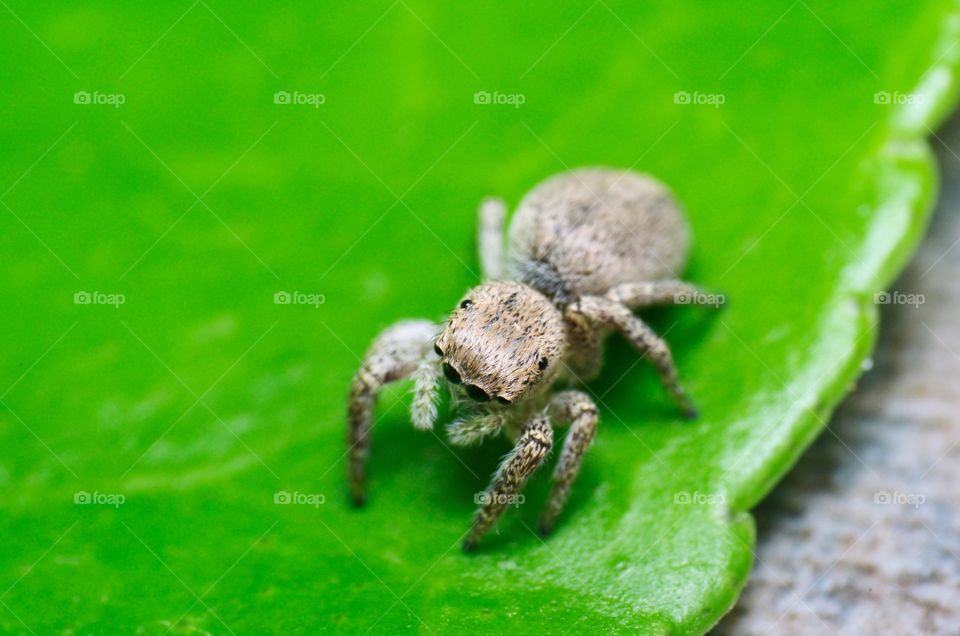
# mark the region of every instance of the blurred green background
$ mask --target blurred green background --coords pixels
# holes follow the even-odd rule
[[[952,104],[956,3],[942,0],[859,2],[620,2],[451,4],[411,0],[348,4],[181,2],[139,6],[115,1],[49,5],[3,0],[0,15],[5,68],[0,81],[0,247],[3,257],[0,382],[0,629],[5,633],[378,633],[704,631],[732,604],[749,571],[754,527],[746,512],[793,462],[857,373],[876,330],[871,295],[889,281],[922,232],[934,186],[929,154],[920,140]],[[689,212],[695,235],[689,278],[730,298],[722,313],[683,306],[650,314],[651,322],[671,342],[683,378],[703,412],[697,423],[679,422],[650,370],[616,339],[607,371],[590,389],[602,406],[602,428],[557,533],[544,543],[531,533],[547,484],[542,474],[477,556],[460,555],[459,540],[505,442],[465,451],[410,427],[403,384],[384,393],[375,433],[369,506],[351,511],[344,496],[344,397],[359,357],[378,330],[403,317],[441,318],[479,272],[474,249],[475,207],[483,196],[499,193],[512,205],[539,180],[568,168],[598,164],[649,171],[671,185]],[[277,492],[323,495],[322,505],[275,505]],[[719,505],[675,505],[678,492],[717,495]],[[276,304],[277,292],[312,294],[323,304]]]

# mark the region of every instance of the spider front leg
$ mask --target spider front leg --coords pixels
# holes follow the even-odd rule
[[[481,204],[479,209],[478,230],[478,248],[483,279],[488,280],[495,280],[503,277],[504,259],[504,226],[507,209],[505,203],[499,198],[486,198]]]
[[[477,512],[468,535],[463,544],[464,551],[471,551],[492,527],[508,504],[513,502],[526,481],[544,461],[552,448],[553,434],[549,418],[546,413],[539,413],[527,421],[514,448],[503,460],[491,484],[481,497],[483,505]]]
[[[663,384],[685,417],[691,419],[697,417],[697,411],[691,400],[679,383],[677,371],[668,345],[645,323],[631,312],[630,308],[611,299],[597,296],[584,296],[571,307],[572,312],[583,314],[596,324],[602,324],[622,332],[625,336],[643,356],[648,356],[655,368]]]
[[[617,285],[608,291],[604,298],[626,305],[633,310],[655,305],[674,304],[690,304],[695,299],[708,294],[692,284],[681,280],[660,280],[662,281],[633,282]]]
[[[414,402],[414,423],[421,429],[427,421],[432,425],[431,413],[436,416],[432,401],[425,398],[439,379],[439,366],[434,362],[432,371],[428,357],[439,328],[432,322],[421,320],[410,320],[400,322],[386,329],[374,340],[352,382],[349,395],[347,440],[348,450],[348,480],[350,496],[355,505],[363,505],[366,495],[366,471],[365,464],[369,451],[374,410],[377,394],[384,385],[417,374]],[[430,373],[434,373],[432,385],[430,379]]]
[[[555,421],[571,424],[565,440],[561,453],[553,474],[553,486],[538,525],[538,532],[544,536],[551,532],[568,499],[573,484],[579,473],[584,455],[594,439],[598,421],[598,410],[593,401],[584,392],[568,390],[556,394],[551,400],[549,407],[550,418]]]

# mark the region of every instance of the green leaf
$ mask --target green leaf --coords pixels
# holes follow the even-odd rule
[[[853,384],[874,343],[877,315],[872,296],[891,282],[922,235],[935,191],[935,166],[925,139],[955,102],[959,9],[949,0],[717,2],[448,3],[421,1],[233,6],[216,0],[137,7],[115,1],[49,8],[12,0],[0,20],[6,58],[2,85],[2,335],[0,503],[0,631],[8,633],[506,633],[702,633],[732,606],[751,569],[754,528],[749,511],[790,467]],[[410,427],[405,384],[387,390],[378,410],[368,507],[348,507],[343,476],[345,393],[359,356],[380,328],[404,317],[440,318],[476,279],[475,206],[485,194],[502,194],[512,205],[539,180],[571,167],[598,164],[647,171],[669,183],[687,208],[695,234],[689,278],[729,298],[722,311],[680,305],[648,315],[672,345],[684,382],[702,410],[697,422],[681,422],[648,367],[615,338],[604,375],[589,387],[601,404],[601,431],[555,534],[543,542],[531,532],[549,481],[545,470],[477,554],[463,556],[458,547],[480,492],[507,446],[502,440],[468,451]],[[304,304],[274,304],[278,291],[317,295]],[[301,505],[273,503],[280,491],[300,494]]]

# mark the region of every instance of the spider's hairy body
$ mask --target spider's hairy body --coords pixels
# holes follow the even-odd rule
[[[603,295],[619,284],[675,278],[686,264],[690,233],[685,219],[669,191],[655,179],[634,173],[599,169],[584,169],[551,178],[533,189],[520,203],[509,230],[508,268],[510,277],[561,300],[577,298],[582,295]]]
[[[603,338],[612,330],[620,331],[655,367],[667,389],[687,417],[696,413],[680,385],[668,346],[631,309],[672,302],[697,290],[677,277],[686,263],[690,234],[686,221],[671,193],[655,179],[632,172],[595,168],[564,173],[539,184],[522,200],[510,226],[507,255],[503,253],[504,204],[496,200],[485,200],[480,209],[480,254],[486,281],[466,293],[443,326],[424,321],[404,321],[386,331],[372,344],[351,388],[348,435],[350,491],[356,503],[365,499],[365,470],[376,391],[385,383],[404,377],[415,377],[413,419],[416,428],[430,429],[436,416],[436,385],[444,376],[457,401],[459,416],[447,429],[451,442],[468,445],[503,431],[516,444],[498,468],[463,546],[471,550],[499,518],[510,496],[518,494],[529,476],[542,464],[553,446],[553,423],[570,425],[553,476],[554,486],[539,524],[542,534],[550,531],[562,510],[597,428],[598,410],[587,394],[576,390],[554,391],[556,384],[587,381],[601,368]]]

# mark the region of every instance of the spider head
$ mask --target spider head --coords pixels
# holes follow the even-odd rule
[[[536,389],[549,384],[557,375],[566,351],[566,338],[562,314],[545,296],[525,285],[513,282],[488,282],[473,288],[458,304],[435,343],[436,353],[442,358],[444,372],[449,382],[460,386],[469,397],[478,402],[496,401],[502,404],[510,404],[521,400]]]

